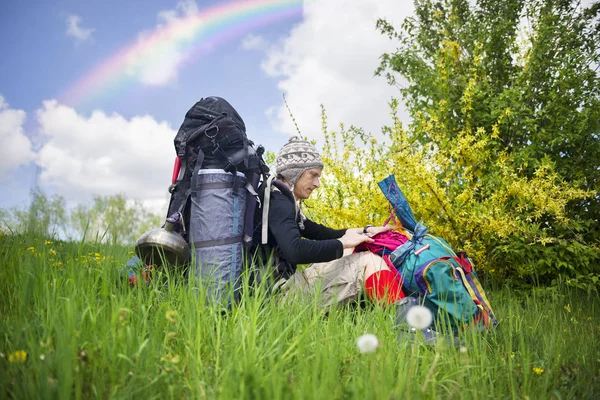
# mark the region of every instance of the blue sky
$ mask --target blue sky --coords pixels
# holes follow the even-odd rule
[[[0,136],[4,149],[0,151],[0,207],[5,208],[26,203],[30,189],[36,185],[48,192],[63,195],[72,203],[88,201],[93,194],[109,195],[119,193],[142,200],[159,211],[164,206],[174,154],[172,139],[186,112],[201,97],[217,95],[228,99],[245,119],[249,138],[275,152],[295,131],[281,100],[284,92],[304,134],[319,139],[320,104],[326,105],[332,125],[343,122],[375,131],[388,122],[385,104],[397,92],[381,79],[372,77],[379,54],[393,50],[394,45],[375,31],[375,19],[384,16],[398,23],[413,10],[410,2],[391,0],[355,0],[305,1],[302,15],[285,18],[237,36],[195,59],[176,68],[174,76],[150,84],[134,76],[117,90],[101,92],[72,105],[60,98],[68,86],[122,48],[157,28],[159,24],[175,23],[186,15],[207,10],[224,1],[190,0],[119,0],[62,1],[0,2],[0,55]]]

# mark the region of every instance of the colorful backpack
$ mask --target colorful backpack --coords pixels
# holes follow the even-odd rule
[[[390,203],[396,215],[404,227],[413,233],[410,239],[391,253],[390,259],[402,277],[405,295],[424,298],[424,305],[432,311],[435,321],[439,324],[448,323],[454,332],[477,325],[482,321],[486,328],[497,324],[492,309],[471,262],[464,252],[455,252],[445,240],[427,233],[427,228],[421,223],[416,223],[408,202],[399,188],[393,175],[378,183],[380,188]]]

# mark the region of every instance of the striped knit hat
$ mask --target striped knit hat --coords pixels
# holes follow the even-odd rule
[[[316,148],[309,142],[297,136],[289,138],[289,142],[282,147],[276,160],[276,169],[277,175],[281,175],[284,179],[292,185],[296,183],[304,171],[314,168],[323,168],[324,165]]]

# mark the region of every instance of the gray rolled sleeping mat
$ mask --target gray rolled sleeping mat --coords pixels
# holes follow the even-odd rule
[[[195,255],[196,277],[201,279],[203,285],[206,289],[209,301],[226,308],[238,300],[240,284],[240,277],[243,265],[242,253],[247,190],[246,188],[247,180],[243,173],[237,171],[236,180],[233,174],[220,169],[200,169],[192,186],[190,220],[190,243]]]

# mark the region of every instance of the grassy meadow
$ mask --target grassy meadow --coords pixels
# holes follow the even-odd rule
[[[594,398],[600,397],[600,302],[597,295],[575,292],[568,289],[516,291],[507,286],[487,291],[500,325],[486,334],[469,333],[462,337],[465,347],[458,349],[441,345],[431,348],[398,340],[393,325],[394,310],[368,304],[361,307],[334,308],[326,315],[318,309],[316,299],[300,299],[282,305],[277,297],[267,297],[262,290],[243,297],[240,305],[226,315],[207,305],[200,289],[176,275],[155,277],[151,284],[132,287],[118,276],[132,249],[115,246],[62,242],[24,236],[0,236],[0,398],[21,399],[68,398],[119,398],[328,399],[349,398],[372,399],[439,398],[493,399]],[[355,340],[364,333],[376,334],[381,346],[372,354],[360,354]]]

